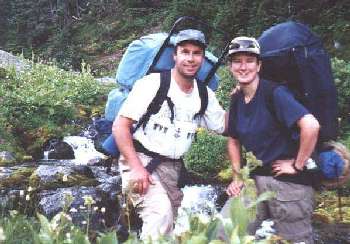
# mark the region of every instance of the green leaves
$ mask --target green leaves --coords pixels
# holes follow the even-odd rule
[[[97,244],[118,244],[118,239],[117,241],[116,233],[114,232],[109,232],[104,234],[103,234],[97,238]]]
[[[350,98],[350,62],[346,62],[346,61],[335,58],[333,58],[332,61],[332,67],[334,76],[335,84],[337,88],[338,96],[338,100],[339,116],[343,118],[345,121],[350,118],[349,110]]]
[[[197,135],[197,139],[192,145],[190,150],[185,156],[185,164],[188,169],[200,174],[205,177],[211,177],[215,176],[220,170],[226,167],[230,164],[226,156],[226,138],[206,131],[203,129],[199,129]]]
[[[102,98],[108,93],[107,88],[98,84],[90,73],[89,67],[83,65],[81,73],[68,72],[58,68],[52,64],[48,65],[41,63],[37,63],[31,62],[31,69],[16,73],[10,70],[6,73],[6,77],[1,80],[0,85],[0,119],[2,126],[0,129],[0,135],[8,133],[20,140],[18,148],[20,144],[29,154],[34,155],[43,142],[53,136],[57,137],[62,136],[62,131],[69,132],[73,126],[76,130],[79,129],[79,125],[71,123],[78,120],[89,120],[94,106],[105,104],[105,102]],[[5,128],[9,128],[6,133]]]

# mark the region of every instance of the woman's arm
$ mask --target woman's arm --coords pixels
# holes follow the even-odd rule
[[[233,174],[233,179],[229,186],[227,188],[226,193],[230,196],[237,196],[239,195],[242,188],[243,184],[239,176],[240,166],[241,157],[240,152],[240,142],[236,139],[229,137],[227,143],[227,145],[228,155],[231,162]]]

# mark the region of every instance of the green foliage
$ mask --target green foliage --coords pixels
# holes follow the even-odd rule
[[[229,219],[224,219],[219,215],[212,214],[209,219],[189,213],[189,229],[177,236],[162,236],[154,242],[152,240],[140,241],[135,233],[130,233],[129,238],[125,243],[182,243],[189,244],[224,243],[219,238],[219,232],[223,227],[231,243],[256,243],[254,237],[247,235],[247,229],[248,223],[254,219],[256,206],[259,202],[264,201],[272,197],[272,193],[264,193],[257,198],[250,195],[250,190],[255,190],[254,186],[248,185],[246,181],[250,170],[256,166],[256,160],[249,161],[242,171],[242,176],[245,183],[245,189],[252,188],[248,190],[244,190],[239,198],[231,198],[230,215]],[[43,215],[38,213],[36,218],[27,218],[23,215],[19,215],[13,211],[11,215],[0,219],[0,240],[5,240],[8,244],[17,243],[30,243],[45,244],[50,243],[54,244],[67,243],[77,243],[86,244],[95,243],[89,239],[89,224],[90,215],[86,215],[87,221],[87,228],[85,233],[78,227],[73,224],[68,211],[73,200],[72,195],[66,195],[63,211],[57,214],[51,219],[49,219]],[[97,244],[107,244],[118,243],[116,236],[114,232],[98,233],[96,240]],[[88,195],[84,197],[84,205],[88,207],[88,212],[92,211],[92,205],[95,203],[93,198]],[[248,205],[244,200],[248,195],[251,198]],[[269,243],[267,239],[260,243]],[[19,231],[23,232],[16,236]]]
[[[47,139],[53,136],[57,137],[79,129],[79,125],[75,124],[74,121],[83,121],[88,119],[92,114],[96,112],[94,107],[98,105],[103,106],[105,102],[104,98],[107,93],[107,88],[100,85],[93,78],[88,67],[83,64],[81,73],[68,72],[60,69],[53,65],[49,65],[31,62],[31,69],[16,73],[12,70],[0,83],[0,96],[3,100],[0,104],[0,120],[2,123],[0,130],[0,135],[17,139],[17,146],[33,156],[37,156],[38,150]]]
[[[314,213],[314,218],[315,222],[332,223],[339,223],[350,224],[350,196],[343,195],[341,199],[341,208],[339,208],[339,200],[337,190],[329,190],[327,191],[317,192],[315,196],[316,200],[316,205]]]
[[[112,52],[117,50],[111,48],[108,44],[117,40],[125,40],[132,34],[139,35],[149,31],[153,27],[169,29],[178,17],[186,15],[199,17],[204,20],[223,30],[231,38],[238,35],[249,35],[258,36],[267,28],[274,24],[291,19],[303,22],[311,26],[325,42],[327,49],[334,55],[344,59],[348,58],[350,54],[349,43],[350,23],[347,10],[350,6],[349,0],[334,1],[330,0],[322,0],[316,5],[311,1],[251,0],[253,1],[237,0],[192,1],[188,0],[156,1],[126,0],[122,1],[104,0],[41,1],[32,1],[15,0],[7,3],[0,1],[0,46],[9,51],[23,52],[29,57],[33,49],[44,56],[54,58],[64,67],[73,67],[78,69],[82,59],[87,60],[101,52]],[[218,42],[227,42],[209,30],[208,33],[211,37],[211,45],[218,46]],[[341,48],[334,48],[334,41],[341,43]],[[90,47],[95,45],[100,47],[92,52]]]
[[[185,164],[188,169],[195,172],[200,174],[204,177],[209,176],[215,176],[222,168],[226,167],[229,163],[226,156],[226,138],[208,132],[203,129],[199,129],[196,141],[192,145],[190,151],[186,154],[185,159]]]
[[[350,63],[346,61],[335,58],[333,58],[332,61],[332,66],[335,83],[338,93],[338,102],[339,116],[344,120],[346,125],[348,119],[350,119]]]
[[[220,84],[218,89],[215,93],[221,105],[222,105],[227,112],[230,104],[230,95],[232,91],[236,84],[236,83],[229,70],[227,66],[226,66],[219,69],[218,73],[220,77]]]
[[[242,181],[244,186],[239,196],[237,197],[233,197],[229,199],[230,209],[230,221],[224,225],[225,231],[227,236],[230,237],[231,243],[251,243],[255,238],[248,236],[248,224],[252,222],[255,218],[256,214],[256,208],[259,203],[265,201],[274,197],[276,195],[272,192],[265,192],[257,196],[254,180],[250,178],[250,173],[257,167],[262,165],[261,161],[256,159],[256,157],[250,152],[246,152],[244,155],[246,163],[240,170],[239,175],[240,181]]]
[[[0,243],[14,244],[17,243],[28,244],[33,243],[33,232],[39,230],[39,224],[37,220],[33,218],[29,218],[23,215],[19,215],[16,211],[12,211],[8,217],[1,216],[0,221],[0,227],[3,231],[3,243],[0,239]],[[1,240],[1,235],[0,238]]]
[[[115,232],[110,232],[108,233],[100,235],[102,236],[97,237],[97,243],[100,244],[118,244],[117,236],[116,236]]]

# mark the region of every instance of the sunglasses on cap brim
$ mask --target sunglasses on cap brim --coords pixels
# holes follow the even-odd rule
[[[230,49],[234,49],[249,48],[259,48],[256,44],[255,42],[248,40],[241,40],[230,44]]]

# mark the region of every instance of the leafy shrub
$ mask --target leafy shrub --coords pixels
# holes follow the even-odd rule
[[[233,88],[235,87],[236,83],[230,72],[226,66],[224,67],[222,67],[218,72],[218,73],[220,77],[220,85],[217,91],[216,92],[216,96],[218,99],[220,103],[224,108],[224,109],[228,110],[230,103],[230,94]]]
[[[82,122],[88,118],[94,111],[96,105],[104,105],[107,90],[96,82],[87,68],[83,64],[81,73],[68,72],[60,69],[53,65],[48,65],[32,62],[31,69],[17,73],[12,70],[0,83],[0,96],[1,100],[0,107],[0,119],[2,126],[0,129],[0,135],[6,135],[17,139],[19,144],[15,145],[22,148],[29,154],[35,156],[44,141],[53,136],[59,136],[76,131],[80,128],[78,121]]]
[[[185,164],[188,169],[195,172],[200,174],[204,177],[211,176],[216,176],[219,171],[228,165],[228,162],[226,154],[226,138],[208,132],[203,129],[199,129],[196,141],[192,145],[190,151],[186,154],[185,159]]]
[[[338,94],[338,102],[339,114],[341,118],[345,120],[345,124],[347,123],[346,120],[350,119],[350,63],[333,57],[332,61],[332,65],[333,73]]]
[[[1,216],[0,221],[0,243],[33,243],[33,232],[38,231],[39,229],[39,225],[38,221],[34,218],[30,218],[24,215],[19,215],[16,210],[10,212],[10,216]]]

